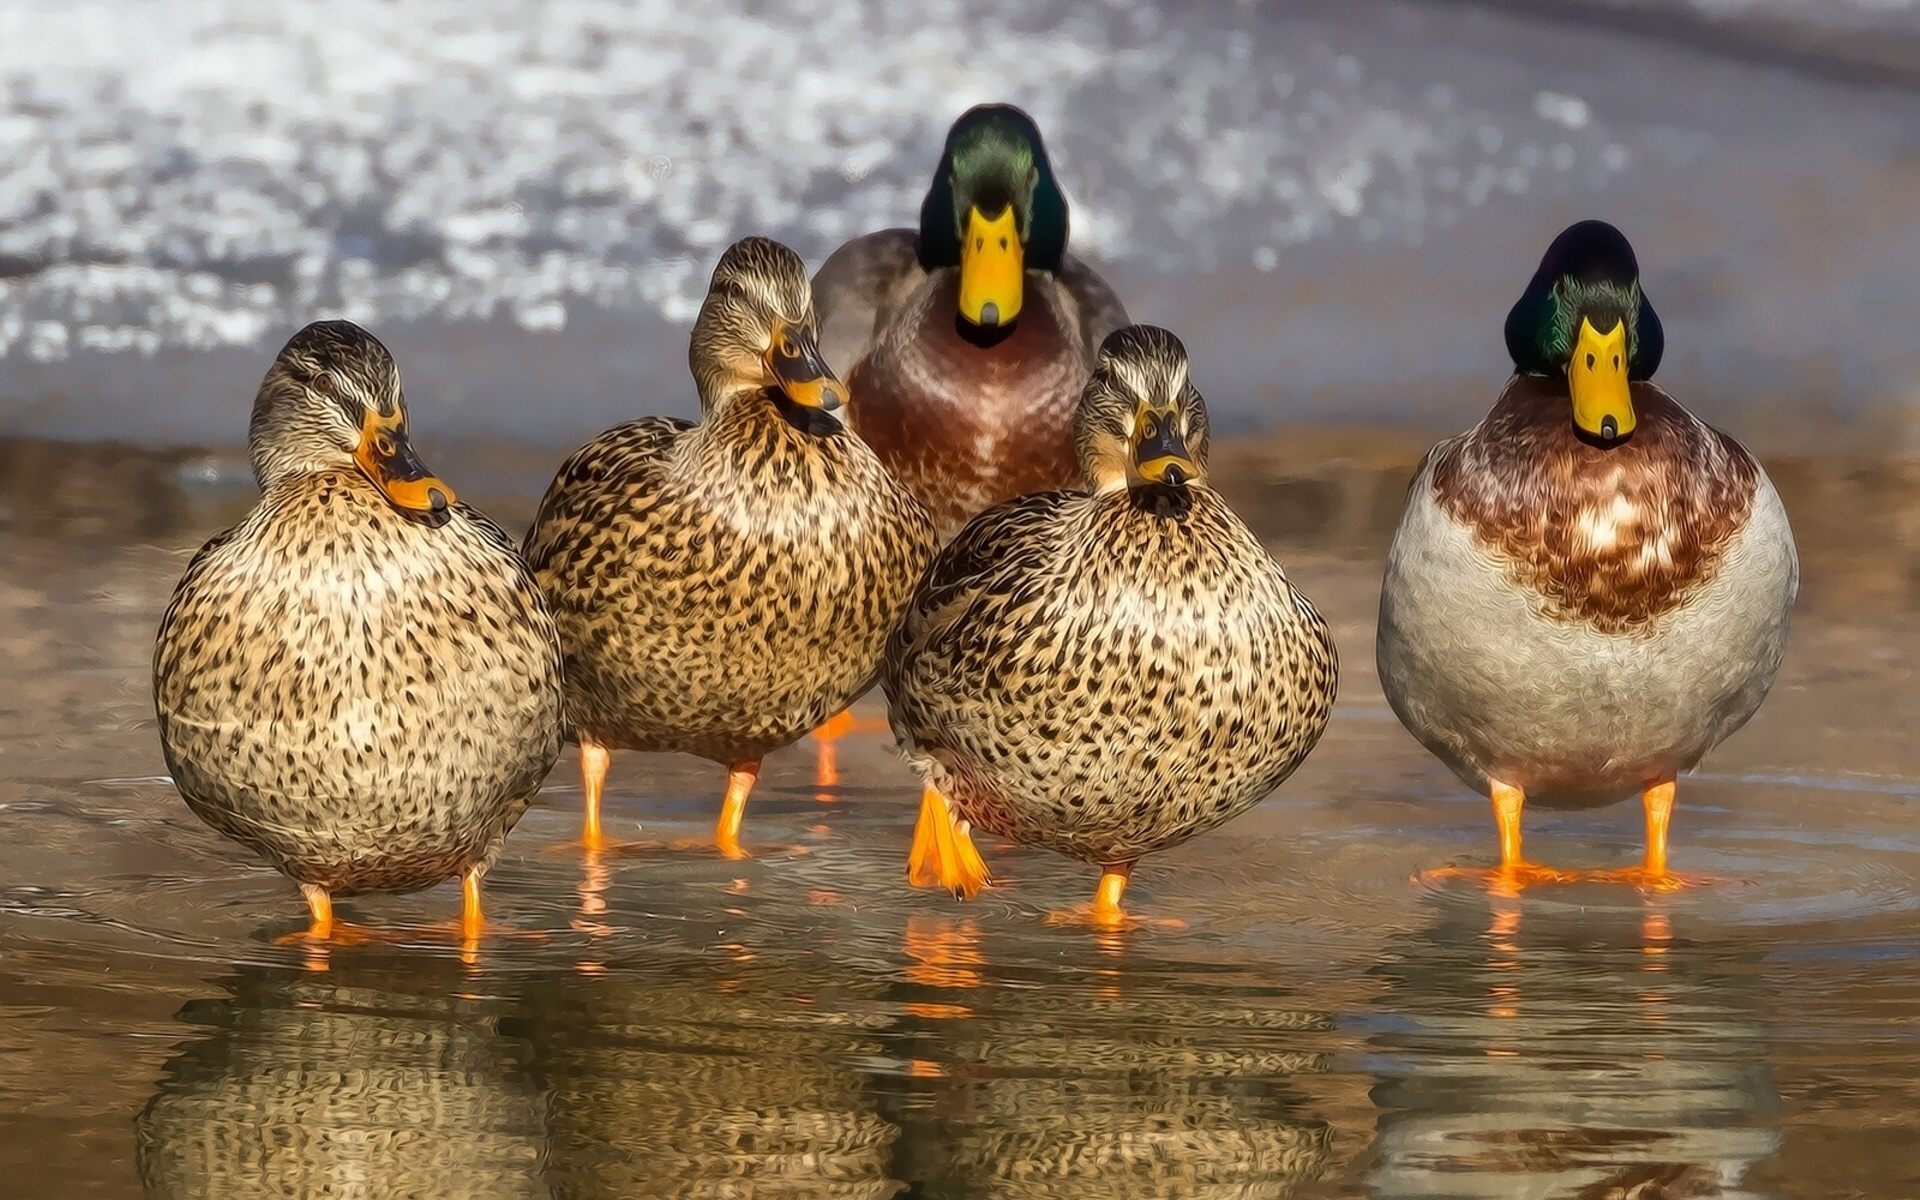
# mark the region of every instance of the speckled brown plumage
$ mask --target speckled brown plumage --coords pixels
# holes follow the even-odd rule
[[[190,563],[161,624],[153,669],[159,728],[169,770],[191,810],[223,834],[257,850],[295,880],[331,891],[418,889],[486,866],[559,754],[560,662],[556,632],[530,575],[505,534],[475,510],[458,503],[422,518],[399,510],[352,460],[358,417],[370,408],[403,418],[397,370],[376,339],[342,321],[296,335],[262,385],[251,438],[262,499],[240,524],[210,541]]]
[[[1549,612],[1611,634],[1647,628],[1654,619],[1682,604],[1713,576],[1720,556],[1747,521],[1759,475],[1754,459],[1737,442],[1695,418],[1651,382],[1630,385],[1639,427],[1626,443],[1605,448],[1581,439],[1569,419],[1566,381],[1521,375],[1513,378],[1486,418],[1472,431],[1442,443],[1433,453],[1430,484],[1441,507],[1507,563],[1515,581],[1535,592]]]
[[[812,337],[811,301],[804,269],[790,250],[763,239],[748,239],[727,252],[696,331],[693,358],[705,415],[697,425],[653,417],[619,426],[572,455],[550,486],[527,542],[528,557],[554,610],[568,657],[567,718],[572,737],[609,747],[694,753],[727,764],[751,760],[794,741],[859,696],[875,679],[884,640],[934,547],[928,516],[864,444],[831,414],[793,402],[758,364],[776,321]]]
[[[1188,380],[1184,348],[1163,330],[1132,326],[1108,339],[1079,411],[1081,462],[1089,491],[1041,493],[981,513],[935,560],[890,645],[884,678],[894,727],[911,760],[967,821],[993,832],[1101,865],[1123,863],[1183,841],[1244,811],[1284,780],[1309,753],[1328,721],[1336,685],[1337,657],[1326,623],[1205,479],[1204,402]],[[1181,429],[1199,477],[1175,485],[1138,478],[1140,441],[1150,417]]]

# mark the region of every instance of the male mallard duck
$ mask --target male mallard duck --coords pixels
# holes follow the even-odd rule
[[[559,641],[536,586],[507,535],[426,470],[411,448],[399,373],[386,347],[350,321],[324,321],[303,328],[280,352],[258,391],[248,441],[262,500],[240,524],[211,540],[192,560],[161,623],[154,666],[156,705],[166,764],[191,810],[219,832],[262,853],[300,885],[312,913],[314,937],[331,933],[331,895],[343,891],[420,889],[460,875],[465,891],[464,930],[479,932],[479,880],[560,753],[561,698]]]
[[[1077,483],[1072,417],[1095,352],[1107,334],[1127,323],[1126,311],[1106,283],[1067,251],[1068,209],[1036,125],[1026,113],[1005,104],[973,107],[954,123],[922,209],[919,229],[889,229],[853,240],[831,256],[814,280],[828,362],[849,365],[852,421],[860,434],[931,512],[944,537],[985,507],[1008,498]]]
[[[795,741],[864,692],[876,678],[885,639],[935,545],[927,513],[835,415],[846,394],[819,352],[811,292],[802,261],[789,249],[765,238],[746,238],[721,257],[693,333],[691,362],[703,414],[699,424],[651,416],[609,430],[569,457],[550,486],[527,540],[527,554],[558,622],[566,654],[567,729],[581,747],[588,847],[602,844],[599,809],[610,748],[688,752],[727,765],[730,777],[715,840],[723,853],[736,856],[743,809],[763,755]]]
[[[1117,920],[1121,894],[1135,859],[1185,840],[1245,811],[1284,780],[1312,749],[1329,718],[1337,677],[1335,648],[1324,620],[1207,481],[1208,419],[1180,341],[1162,329],[1135,325],[1112,334],[1102,347],[1076,417],[1076,442],[1085,491],[1045,491],[999,505],[976,517],[934,560],[890,643],[884,680],[895,735],[927,781],[910,869],[912,879],[971,895],[987,876],[970,839],[970,825],[1102,866],[1095,919]]]
[[[1501,886],[1566,876],[1522,862],[1520,814],[1527,800],[1576,807],[1610,804],[1637,790],[1644,796],[1647,836],[1644,866],[1616,876],[1655,887],[1673,886],[1665,849],[1676,778],[1757,711],[1781,661],[1798,574],[1794,543],[1780,499],[1757,462],[1737,441],[1697,419],[1651,381],[1665,341],[1627,240],[1609,224],[1574,224],[1554,241],[1505,325],[1516,373],[1481,424],[1430,451],[1415,476],[1385,574],[1377,646],[1379,673],[1388,701],[1410,731],[1470,786],[1491,796],[1501,834]]]

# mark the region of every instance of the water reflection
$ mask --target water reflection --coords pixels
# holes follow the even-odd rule
[[[398,1196],[501,1198],[543,1196],[544,1102],[510,1044],[495,1035],[497,1002],[463,997],[459,965],[416,955],[338,955],[325,973],[245,968],[232,975],[221,997],[189,1003],[179,1019],[205,1030],[169,1061],[161,1086],[136,1121],[138,1168],[149,1197],[216,1198],[319,1196],[372,1199]]]
[[[1565,1197],[1569,1200],[1750,1195],[1739,1186],[1751,1166],[1773,1154],[1780,1140],[1770,1121],[1780,1102],[1768,1069],[1755,949],[1687,938],[1684,923],[1659,911],[1600,911],[1495,900],[1492,907],[1447,907],[1428,930],[1399,940],[1372,974],[1386,986],[1378,1006],[1407,1024],[1377,1037],[1378,1166],[1368,1179],[1372,1196],[1387,1198]]]
[[[1249,988],[1241,977],[1213,988],[1204,979],[1174,979],[1124,964],[1035,972],[1005,965],[1035,961],[1031,946],[1007,955],[983,946],[981,932],[967,920],[922,917],[907,930],[908,981],[902,989],[905,1071],[895,1084],[895,1103],[903,1129],[901,1172],[936,1197],[1283,1197],[1327,1170],[1332,1128],[1309,1113],[1293,1079],[1328,1070],[1329,1058],[1317,1045],[1333,1020],[1284,990]]]
[[[900,1188],[889,1171],[896,1128],[878,1115],[855,1063],[878,1056],[885,1017],[871,1007],[876,985],[863,985],[856,973],[822,958],[723,943],[697,956],[664,955],[653,961],[598,961],[585,970],[546,976],[529,986],[511,1030],[530,1041],[533,1067],[550,1094],[550,1181],[555,1197],[826,1196],[843,1200],[888,1197]]]

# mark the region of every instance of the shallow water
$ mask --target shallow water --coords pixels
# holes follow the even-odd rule
[[[1369,653],[1379,558],[1412,461],[1387,438],[1293,434],[1281,446],[1223,445],[1218,472],[1336,627],[1345,667],[1334,727],[1298,776],[1247,817],[1142,867],[1130,897],[1141,914],[1186,922],[1111,934],[1046,924],[1045,914],[1087,898],[1089,872],[1045,854],[987,846],[1001,884],[966,906],[901,884],[916,791],[877,733],[844,742],[827,783],[811,745],[773,756],[749,812],[750,862],[641,851],[592,861],[569,849],[581,795],[566,762],[489,877],[490,915],[503,927],[469,955],[440,928],[458,904],[454,889],[354,902],[348,912],[390,939],[318,951],[274,942],[304,922],[289,885],[195,822],[161,776],[147,680],[152,630],[186,553],[246,499],[204,463],[21,442],[0,447],[0,650],[0,1167],[15,1196],[888,1196],[1810,1197],[1920,1196],[1920,750],[1915,749],[1920,470],[1830,461],[1773,464],[1805,551],[1806,582],[1783,678],[1761,714],[1680,788],[1676,865],[1719,882],[1670,897],[1592,886],[1503,898],[1411,882],[1423,867],[1491,860],[1488,813],[1398,728],[1376,689]],[[712,819],[719,777],[691,759],[618,756],[609,795],[616,835],[644,842],[697,834]],[[1631,806],[1530,820],[1529,851],[1553,864],[1624,865],[1638,856],[1638,813]],[[524,520],[529,494],[491,498],[503,520]]]

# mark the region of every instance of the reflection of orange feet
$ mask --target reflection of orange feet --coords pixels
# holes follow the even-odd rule
[[[1467,880],[1479,885],[1492,896],[1514,897],[1531,887],[1574,883],[1580,879],[1578,874],[1522,860],[1484,868],[1456,867],[1440,868],[1421,872],[1415,878],[1418,883],[1435,885],[1454,880]]]
[[[929,785],[923,788],[923,798],[909,859],[908,876],[911,885],[917,887],[941,886],[960,899],[971,899],[991,881],[991,875],[973,842],[970,827],[957,819],[952,806],[938,790]]]

